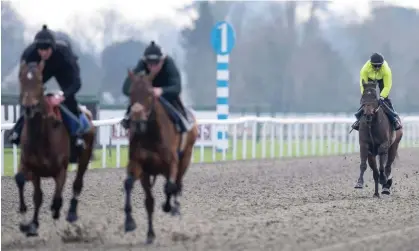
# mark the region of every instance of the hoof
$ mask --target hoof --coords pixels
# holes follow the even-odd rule
[[[177,185],[174,183],[170,181],[168,181],[165,186],[165,194],[172,195],[172,194],[176,194],[177,190]]]
[[[163,212],[167,213],[171,212],[172,208],[170,204],[171,203],[164,203],[162,206],[162,208]]]
[[[128,217],[125,221],[125,232],[130,232],[135,230],[136,228],[136,224],[134,220],[135,219],[133,219],[130,217]]]
[[[73,223],[78,220],[78,217],[76,213],[74,212],[69,212],[66,219],[69,223]]]
[[[27,233],[29,229],[29,224],[21,223],[20,222],[19,228],[22,233]]]
[[[390,189],[388,188],[383,188],[381,193],[384,195],[390,195]]]
[[[19,213],[21,214],[25,214],[27,211],[27,206],[25,205],[23,205],[19,207]]]
[[[380,195],[377,193],[373,195],[373,198],[380,198]]]
[[[52,217],[54,220],[58,220],[60,217],[60,212],[58,211],[52,211]]]
[[[393,181],[393,178],[392,178],[388,179],[388,180],[386,184],[386,187],[390,189],[392,185]]]
[[[172,216],[180,216],[180,211],[178,207],[172,207],[172,210],[170,211]]]
[[[155,238],[155,234],[153,233],[148,233],[146,240],[145,244],[146,243],[148,245],[152,244],[154,242]]]
[[[358,182],[355,186],[354,188],[357,189],[363,189],[364,186],[363,183]]]
[[[27,237],[34,237],[38,236],[38,227],[35,223],[31,222],[33,223],[25,224],[20,224],[20,228],[21,232],[25,233]]]
[[[175,201],[174,206],[172,206],[171,213],[172,216],[180,216],[180,205],[177,201],[176,203]]]

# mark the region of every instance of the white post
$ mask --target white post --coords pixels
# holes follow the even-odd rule
[[[217,78],[216,101],[217,105],[216,107],[217,115],[217,119],[221,121],[226,121],[229,117],[229,54],[225,55],[217,55]],[[221,125],[217,125],[217,151],[219,152],[227,150],[229,147],[228,135],[227,133],[228,129],[228,125],[219,124]]]

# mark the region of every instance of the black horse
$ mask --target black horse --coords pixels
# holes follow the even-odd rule
[[[391,108],[387,105],[384,101],[380,100],[376,90],[377,86],[376,82],[370,82],[366,84],[363,82],[364,90],[361,99],[363,114],[360,121],[359,134],[360,156],[361,160],[360,167],[360,174],[355,188],[363,189],[364,181],[363,177],[367,167],[367,160],[373,172],[373,176],[375,183],[375,191],[374,196],[379,198],[378,187],[378,181],[382,186],[382,194],[390,195],[390,190],[392,183],[392,179],[391,166],[397,156],[398,146],[403,134],[402,129],[395,131],[385,111]],[[379,168],[377,168],[376,156],[379,155]]]

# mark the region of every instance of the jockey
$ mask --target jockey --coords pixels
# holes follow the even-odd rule
[[[402,127],[399,116],[395,111],[390,99],[388,97],[392,87],[392,73],[390,68],[387,62],[382,55],[378,53],[373,53],[369,60],[365,63],[360,72],[360,81],[361,95],[363,92],[363,88],[362,81],[368,82],[376,79],[379,85],[380,93],[380,100],[387,104],[388,109],[390,113],[389,116],[394,126],[395,130],[401,129]],[[352,125],[352,129],[359,130],[360,119],[363,112],[362,105],[355,115],[357,121]]]
[[[73,114],[69,114],[69,117],[74,117],[80,124],[80,111],[75,96],[81,87],[81,82],[79,66],[77,61],[77,57],[74,55],[68,42],[64,41],[57,41],[52,31],[48,29],[46,25],[43,25],[42,30],[35,35],[33,43],[28,46],[24,51],[21,57],[21,62],[23,59],[26,63],[35,62],[39,63],[43,59],[45,63],[45,67],[43,71],[43,83],[45,84],[51,77],[55,77],[63,93],[63,103],[65,106],[64,110],[68,110]],[[21,115],[15,125],[9,138],[9,141],[14,144],[18,145],[20,141],[20,135],[23,128],[23,115]],[[85,143],[82,137],[79,133],[69,133],[73,136],[71,140],[76,147],[81,148],[85,147]],[[70,132],[74,131],[70,125],[66,125],[69,131]]]
[[[153,40],[145,50],[142,57],[133,71],[137,73],[144,71],[148,74],[152,74],[155,76],[152,83],[154,88],[153,90],[156,97],[162,96],[164,98],[177,109],[179,110],[184,117],[181,120],[181,124],[182,130],[188,131],[190,127],[190,124],[187,120],[187,114],[183,105],[180,99],[181,87],[181,79],[179,71],[172,57],[163,54],[161,48]],[[129,117],[130,107],[129,105],[124,117],[121,122],[121,124],[125,129],[129,129]],[[129,92],[131,83],[129,77],[124,80],[122,92],[123,91],[124,95],[129,96]]]

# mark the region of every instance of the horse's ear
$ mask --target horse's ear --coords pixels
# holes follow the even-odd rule
[[[131,80],[133,80],[135,76],[135,75],[131,69],[127,69],[128,75]]]
[[[38,70],[42,73],[44,69],[45,65],[45,61],[43,60],[42,59],[38,65]]]
[[[22,60],[20,64],[19,73],[20,74],[23,70],[27,68],[27,65],[25,60]]]

